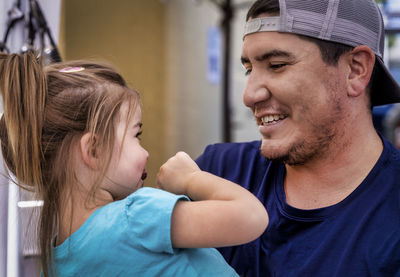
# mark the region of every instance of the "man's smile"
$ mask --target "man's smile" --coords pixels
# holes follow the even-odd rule
[[[277,123],[278,122],[286,118],[288,116],[284,114],[270,114],[262,117],[261,118],[261,124],[264,126]]]

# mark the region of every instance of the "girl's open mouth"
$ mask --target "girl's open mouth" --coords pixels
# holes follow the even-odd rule
[[[147,177],[147,172],[144,170],[141,177],[141,180],[145,180]]]

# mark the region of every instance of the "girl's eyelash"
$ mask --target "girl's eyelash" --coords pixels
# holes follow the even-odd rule
[[[142,136],[143,131],[139,131],[136,135],[136,137],[140,139],[141,134]]]

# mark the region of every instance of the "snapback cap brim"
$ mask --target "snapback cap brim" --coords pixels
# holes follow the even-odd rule
[[[394,103],[400,103],[400,87],[398,83],[394,78],[385,65],[382,59],[378,56],[376,56],[377,64],[373,77],[373,81],[371,89],[371,102],[372,106],[376,106],[389,104]]]

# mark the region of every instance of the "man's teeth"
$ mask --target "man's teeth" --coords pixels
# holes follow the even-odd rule
[[[269,124],[280,120],[285,118],[287,116],[283,115],[279,115],[275,114],[276,115],[268,115],[261,118],[262,123],[265,124]]]

